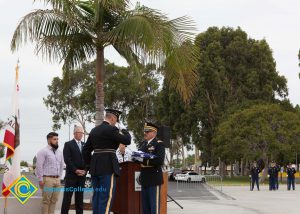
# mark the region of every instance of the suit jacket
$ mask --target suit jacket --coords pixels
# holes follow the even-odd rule
[[[120,175],[118,160],[116,156],[116,151],[118,148],[120,143],[128,146],[131,142],[131,137],[127,130],[122,130],[122,133],[119,132],[119,129],[114,126],[111,126],[108,122],[104,121],[102,124],[92,129],[85,145],[83,148],[83,158],[86,164],[86,168],[90,170],[91,175],[108,175],[114,173],[118,176]],[[97,150],[106,150],[108,149],[112,150],[112,152],[97,153]],[[94,151],[93,155],[90,154]]]
[[[143,142],[139,150],[144,152],[149,153],[156,155],[156,158],[147,160],[145,159],[143,160],[141,171],[141,175],[140,180],[141,178],[141,184],[146,187],[149,186],[154,186],[163,184],[162,165],[163,167],[165,156],[165,148],[163,144],[164,143],[157,142],[157,139],[153,139],[148,145],[148,141]]]
[[[83,158],[79,148],[76,141],[73,138],[73,140],[66,142],[64,146],[63,153],[64,159],[66,166],[66,171],[65,178],[68,179],[84,178],[84,176],[79,176],[74,172],[78,169],[83,170],[85,169],[85,166]],[[84,143],[81,143],[83,149]]]

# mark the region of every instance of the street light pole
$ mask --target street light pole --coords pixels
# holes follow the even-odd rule
[[[297,151],[296,153],[296,170],[298,171],[299,170],[297,157]]]

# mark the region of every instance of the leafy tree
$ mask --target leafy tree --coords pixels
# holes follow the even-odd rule
[[[186,167],[185,156],[185,147],[190,151],[192,142],[190,137],[191,135],[191,128],[195,122],[192,117],[192,111],[193,106],[185,104],[180,98],[177,92],[171,90],[169,86],[167,81],[164,81],[163,88],[158,94],[156,101],[155,108],[155,112],[156,120],[162,124],[170,127],[171,131],[171,139],[172,139],[170,147],[170,154],[171,158],[170,162],[173,163],[172,158],[173,160],[173,155],[177,154],[181,154],[182,162],[183,167]]]
[[[20,166],[28,167],[28,163],[26,161],[22,160],[20,163]]]
[[[3,127],[4,128],[5,125],[3,121],[0,120],[0,131]]]
[[[33,161],[33,169],[37,168],[36,167],[36,164],[37,158],[38,157],[34,156]]]
[[[48,86],[49,94],[46,98],[43,99],[45,104],[50,110],[52,114],[53,127],[55,130],[61,128],[61,121],[64,125],[70,121],[75,121],[79,122],[85,131],[85,126],[86,122],[93,122],[94,120],[95,105],[93,105],[95,102],[95,85],[93,84],[95,77],[93,70],[94,63],[89,64],[83,64],[81,68],[74,70],[69,70],[69,72],[61,78],[57,77],[53,78],[51,85]]]
[[[203,152],[203,158],[210,163],[217,163],[217,157],[212,155],[213,145],[211,143],[221,119],[240,109],[246,108],[252,105],[263,102],[278,102],[277,98],[285,98],[288,93],[286,83],[286,79],[278,74],[276,70],[276,64],[269,46],[265,40],[256,40],[249,38],[245,31],[239,29],[210,27],[207,31],[202,33],[197,36],[195,43],[198,50],[199,59],[198,70],[199,81],[197,85],[197,90],[196,95],[192,100],[194,119],[198,122],[192,129],[192,138]]]
[[[104,55],[104,51],[106,47],[111,46],[131,64],[137,64],[150,62],[154,62],[163,66],[164,75],[179,92],[186,101],[191,97],[197,79],[196,74],[193,70],[195,67],[194,52],[187,41],[192,40],[192,35],[191,30],[194,30],[194,26],[191,20],[185,16],[170,20],[165,15],[158,11],[138,4],[134,9],[129,9],[130,2],[126,0],[114,0],[110,1],[94,0],[77,1],[69,0],[44,0],[45,4],[51,9],[37,10],[28,14],[21,20],[14,33],[12,40],[11,47],[14,52],[17,49],[24,43],[31,41],[36,42],[36,54],[40,53],[46,58],[52,61],[64,62],[64,72],[67,73],[69,69],[73,68],[93,57],[96,57],[96,70],[95,74],[96,78],[96,100],[95,104],[96,116],[96,125],[100,124],[103,119],[104,103],[105,64]]]
[[[262,159],[266,163],[273,159],[281,161],[281,164],[285,164],[290,161],[294,161],[295,152],[299,152],[300,134],[300,115],[295,111],[289,111],[280,105],[276,104],[258,104],[246,109],[238,111],[230,115],[220,123],[213,139],[214,149],[214,155],[228,161],[241,160],[239,159],[257,160]]]
[[[3,158],[5,154],[4,155],[4,150],[5,148],[3,144],[1,142],[0,145],[0,158]],[[0,120],[0,131],[3,127],[4,129],[5,123],[4,122]]]
[[[123,122],[127,123],[129,127],[133,132],[139,142],[142,129],[145,118],[150,115],[153,107],[153,101],[159,86],[159,78],[154,65],[150,65],[137,67],[120,67],[106,61],[106,76],[105,89],[106,93],[105,102],[107,106],[120,109],[124,109],[128,112],[127,116],[122,117]],[[55,77],[50,85],[48,86],[50,94],[43,100],[53,115],[52,119],[54,124],[54,128],[60,128],[62,122],[65,124],[69,121],[78,121],[84,128],[86,122],[93,122],[95,109],[93,104],[95,101],[94,91],[95,93],[95,85],[91,83],[95,81],[95,76],[93,69],[95,62],[83,64],[79,69],[70,70],[63,78]]]

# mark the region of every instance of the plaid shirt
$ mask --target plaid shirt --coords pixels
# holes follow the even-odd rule
[[[37,178],[38,176],[39,181],[43,181],[43,176],[62,176],[63,169],[64,163],[63,158],[63,154],[60,150],[56,149],[55,153],[51,146],[47,145],[47,146],[40,150],[37,154],[36,170],[35,171]]]

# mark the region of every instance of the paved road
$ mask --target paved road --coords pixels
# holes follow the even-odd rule
[[[197,200],[195,201],[202,200],[218,200],[218,198],[207,189],[204,184],[198,183],[192,183],[178,182],[180,183],[174,182],[169,182],[168,185],[168,194],[173,198],[176,200]]]

